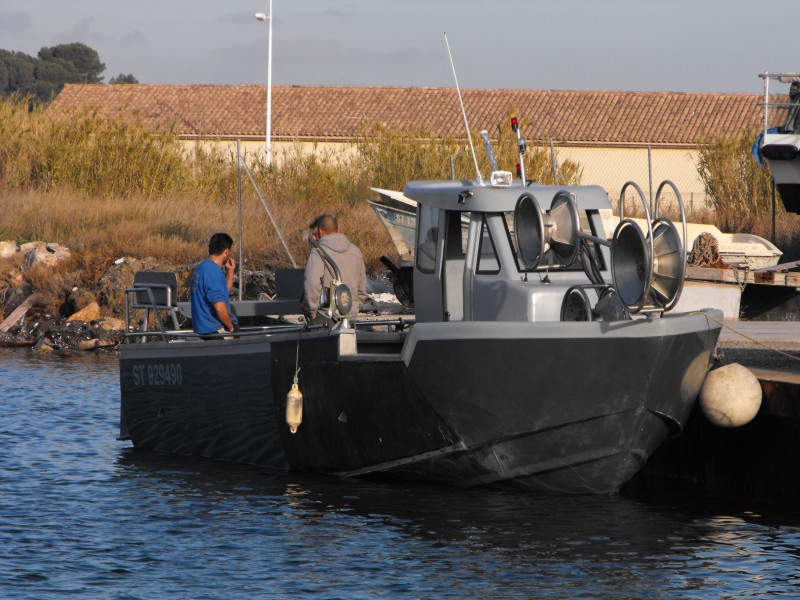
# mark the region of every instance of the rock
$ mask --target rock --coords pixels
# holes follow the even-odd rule
[[[82,340],[78,343],[78,350],[91,350],[104,347],[113,346],[116,344],[112,341],[108,340],[104,340],[93,338],[94,339]]]
[[[79,321],[90,322],[100,318],[100,309],[98,304],[96,301],[90,303],[67,318],[67,322],[74,321]]]
[[[101,317],[92,321],[91,320],[91,325],[104,331],[109,332],[119,332],[125,330],[125,321],[123,320],[111,317]]]
[[[73,288],[67,295],[67,296],[60,308],[60,314],[65,317],[67,317],[77,312],[94,303],[99,304],[98,300],[94,294],[86,290],[78,288]]]
[[[25,299],[33,293],[33,289],[32,285],[28,283],[24,283],[24,284],[14,287],[10,294],[7,295],[3,308],[4,312],[9,315],[19,306],[22,304]]]
[[[51,344],[51,342],[46,336],[39,339],[33,347],[33,351],[37,354],[42,355],[48,355],[54,353],[55,349]]]
[[[71,253],[68,248],[57,243],[46,243],[42,241],[37,241],[24,244],[20,246],[20,252],[24,255],[23,270],[27,270],[35,265],[40,264],[52,266],[64,260],[71,258]]]
[[[19,252],[19,249],[15,241],[0,241],[0,258],[8,258],[13,256]]]
[[[74,289],[70,294],[70,298],[74,303],[77,310],[80,310],[88,306],[93,303],[97,304],[98,301],[94,294],[86,290],[80,289]]]

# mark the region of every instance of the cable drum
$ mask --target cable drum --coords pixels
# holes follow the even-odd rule
[[[526,193],[519,196],[514,212],[514,234],[516,239],[519,257],[523,267],[527,270],[535,269],[539,264],[545,252],[545,242],[544,219],[540,206],[532,194]]]
[[[653,268],[653,277],[651,287],[651,297],[654,304],[661,307],[666,311],[671,310],[678,301],[683,285],[686,264],[683,243],[676,227],[670,219],[660,216],[653,221],[653,245],[654,249]]]
[[[626,309],[630,312],[638,312],[643,306],[647,298],[653,275],[653,263],[649,255],[649,244],[639,226],[631,219],[622,219],[616,228],[613,237],[611,256],[611,263],[612,277],[619,297]]]

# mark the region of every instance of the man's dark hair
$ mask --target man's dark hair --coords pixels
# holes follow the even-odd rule
[[[321,227],[327,231],[329,226],[333,225],[333,227],[339,227],[339,221],[332,215],[327,213],[323,213],[325,214],[317,215],[308,225],[308,229],[314,229],[314,227]]]
[[[232,248],[233,240],[228,234],[220,232],[212,235],[209,241],[208,250],[209,248],[209,255],[220,255],[226,250]]]
[[[323,230],[327,233],[338,231],[338,219],[334,216],[328,213],[319,215],[313,219],[309,225],[309,229],[318,228]]]

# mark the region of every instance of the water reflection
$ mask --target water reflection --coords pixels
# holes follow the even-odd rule
[[[433,572],[441,582],[443,564],[455,574],[445,578],[444,592],[469,580],[471,592],[520,592],[535,579],[539,596],[590,593],[594,597],[639,597],[652,594],[653,581],[658,581],[660,591],[672,597],[700,592],[736,596],[771,590],[780,591],[796,584],[794,562],[800,535],[795,527],[767,525],[763,516],[750,512],[729,516],[712,514],[715,508],[681,496],[654,503],[631,497],[533,495],[500,490],[474,489],[464,490],[391,482],[376,482],[262,472],[245,467],[192,461],[131,452],[121,455],[117,462],[119,478],[132,478],[154,490],[170,490],[190,502],[199,502],[216,512],[239,517],[254,510],[267,520],[269,535],[286,543],[297,536],[312,535],[313,556],[349,570],[355,557],[380,556],[413,547],[417,568]],[[398,567],[407,566],[405,559],[390,559]]]

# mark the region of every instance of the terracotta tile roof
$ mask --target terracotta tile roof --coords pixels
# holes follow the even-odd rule
[[[505,127],[510,113],[518,115],[528,141],[554,140],[562,144],[692,146],[710,135],[737,135],[744,127],[757,126],[763,118],[759,94],[706,94],[692,93],[525,90],[461,90],[472,132],[488,129],[493,138],[498,123]],[[346,141],[355,138],[364,123],[383,123],[393,128],[426,128],[438,137],[464,138],[464,125],[455,89],[382,87],[274,86],[272,92],[272,132],[274,140]],[[97,85],[67,84],[51,105],[50,110],[64,110],[84,104],[113,112],[123,110],[135,111],[154,125],[175,126],[182,138],[205,137],[256,139],[264,135],[266,98],[264,86],[158,85]],[[771,113],[781,118],[778,110]]]

